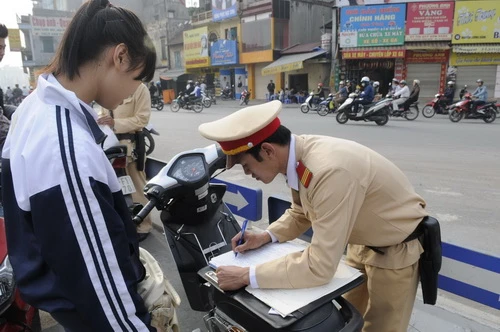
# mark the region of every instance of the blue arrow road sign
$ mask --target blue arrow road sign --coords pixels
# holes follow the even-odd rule
[[[227,190],[224,196],[224,200],[233,214],[237,215],[246,219],[254,221],[259,221],[262,217],[262,190],[245,187],[217,179],[212,179],[211,182],[224,184],[227,186]]]

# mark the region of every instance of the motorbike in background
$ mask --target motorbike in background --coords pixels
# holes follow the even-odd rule
[[[203,107],[202,99],[185,95],[181,92],[176,99],[174,99],[170,106],[171,111],[173,112],[177,112],[182,108],[188,110],[192,110],[197,113],[200,113],[203,109],[204,105]]]
[[[318,111],[320,103],[325,99],[323,98],[314,98],[314,93],[310,92],[309,96],[306,98],[305,102],[301,104],[301,108],[300,108],[302,113],[307,113],[311,110],[314,111]]]
[[[233,89],[228,86],[227,86],[221,90],[221,92],[220,96],[222,100],[230,100],[234,99],[233,93]],[[234,88],[234,85],[233,86]]]
[[[322,301],[316,301],[304,307],[291,316],[283,317],[268,314],[269,308],[244,290],[225,292],[218,288],[215,272],[209,266],[209,260],[213,257],[232,250],[231,239],[242,230],[224,201],[224,197],[227,187],[223,184],[210,181],[226,167],[226,156],[215,144],[207,147],[183,152],[176,155],[166,164],[159,161],[154,161],[158,166],[153,177],[144,188],[144,192],[149,201],[144,208],[133,219],[137,225],[156,207],[161,213],[160,218],[164,228],[165,236],[174,259],[191,308],[196,311],[207,312],[203,319],[209,332],[236,331],[241,332],[256,331],[349,332],[360,331],[363,325],[362,317],[352,305],[340,296],[361,283],[362,279],[358,278],[343,289],[325,296]],[[340,304],[341,309],[337,309],[332,300]]]
[[[163,99],[159,96],[155,96],[151,98],[151,107],[154,108],[155,108],[160,111],[161,110],[163,109],[164,105]]]
[[[244,89],[241,94],[240,99],[240,106],[244,104],[247,105],[251,94],[248,90]]]
[[[213,102],[211,97],[207,95],[204,91],[201,92],[201,96],[202,102],[204,107],[207,108],[211,107],[211,106]]]
[[[440,93],[436,94],[434,98],[425,105],[422,111],[423,116],[427,118],[431,118],[436,114],[449,114],[449,106],[447,103],[448,99],[446,98],[445,98],[444,94]]]
[[[333,99],[333,94],[330,93],[326,99],[320,102],[319,106],[318,113],[320,116],[326,116],[327,114],[334,113],[336,110],[335,103]]]
[[[473,96],[468,92],[463,96],[463,100],[460,101],[454,104],[449,107],[450,110],[449,117],[452,122],[458,122],[464,118],[467,119],[482,119],[485,123],[489,123],[493,122],[496,118],[496,113],[497,109],[496,105],[496,101],[492,102],[488,102],[483,105],[478,106],[475,112],[472,111]]]
[[[404,108],[403,104],[398,105],[398,109],[394,110],[392,107],[392,101],[391,103],[389,111],[389,115],[392,117],[403,117],[408,120],[411,121],[415,120],[419,115],[419,113],[418,100],[410,105],[409,109],[405,111]]]
[[[359,95],[356,93],[350,93],[348,97],[338,109],[336,119],[338,123],[343,124],[347,123],[348,120],[357,121],[366,121],[364,122],[374,121],[377,125],[382,126],[388,122],[390,109],[392,101],[392,98],[386,98],[376,103],[372,103],[365,105],[359,105],[358,109],[353,109],[352,104]]]

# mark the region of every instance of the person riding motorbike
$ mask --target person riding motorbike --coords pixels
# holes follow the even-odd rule
[[[374,98],[374,91],[372,85],[371,86],[369,77],[366,76],[362,78],[360,83],[363,90],[359,96],[352,104],[352,109],[354,112],[358,112],[358,105],[366,105],[372,103],[372,102]]]
[[[413,81],[413,85],[412,90],[408,99],[405,101],[403,106],[404,110],[404,111],[408,111],[411,104],[416,103],[414,102],[418,101],[420,90],[420,85],[419,87],[420,82],[417,78]]]
[[[444,99],[440,102],[443,102],[444,103],[444,107],[448,105],[452,104],[454,95],[455,93],[455,83],[454,81],[450,81],[446,84],[448,85],[444,92]]]
[[[471,96],[475,99],[472,103],[471,109],[471,113],[475,113],[477,109],[477,107],[485,104],[488,97],[487,89],[482,79],[479,79],[476,81],[478,85],[476,89]]]
[[[390,96],[394,96],[396,92],[398,92],[402,88],[398,79],[394,78],[393,77],[391,85],[391,89],[389,93]]]
[[[334,101],[337,107],[338,107],[347,99],[348,95],[348,88],[344,83],[344,81],[340,81],[339,84],[339,91],[333,95],[335,97]]]
[[[398,98],[393,101],[392,106],[393,104],[393,110],[397,111],[399,109],[399,105],[403,104],[410,96],[410,91],[405,80],[400,81],[399,83],[401,87],[398,91],[394,93],[393,98]]]
[[[373,82],[374,94],[374,100],[372,101],[376,102],[380,100],[381,98],[381,94],[379,94],[379,90],[380,84],[378,81],[374,81],[376,82]]]
[[[195,82],[195,86],[193,91],[190,94],[191,99],[193,99],[201,97],[201,89],[200,84],[199,82]]]
[[[188,80],[187,82],[186,89],[184,92],[184,94],[183,99],[186,104],[189,100],[189,95],[194,91],[195,87],[194,83],[192,80]]]

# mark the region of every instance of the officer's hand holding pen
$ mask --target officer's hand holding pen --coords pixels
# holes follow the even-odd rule
[[[255,249],[260,247],[267,243],[271,242],[271,238],[269,234],[265,232],[258,233],[250,231],[245,231],[244,235],[243,237],[241,232],[234,236],[231,241],[233,251],[235,252],[242,253],[248,250]],[[238,243],[241,237],[244,239],[244,243],[240,245]]]

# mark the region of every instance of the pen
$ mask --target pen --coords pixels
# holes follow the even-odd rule
[[[243,222],[241,232],[241,236],[237,243],[237,246],[241,245],[243,243],[244,235],[245,232],[247,227],[248,221],[246,218]],[[236,251],[235,253],[235,257],[236,257],[238,253]]]

